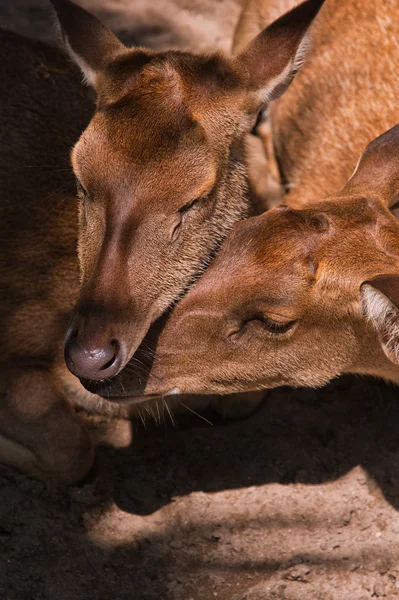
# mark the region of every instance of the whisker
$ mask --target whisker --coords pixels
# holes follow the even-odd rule
[[[160,409],[160,405],[158,401],[156,404],[157,417],[156,420],[158,426],[160,425],[161,421]]]
[[[182,402],[180,400],[180,404],[184,407],[189,411],[212,426],[213,426],[213,424],[210,420],[206,419],[203,415],[201,415],[192,409],[190,408]]]
[[[142,423],[145,430],[146,430],[146,425],[145,416],[142,410],[141,411],[141,407],[139,407],[138,411],[139,417]]]
[[[169,415],[173,428],[176,429],[177,424],[176,420],[173,415],[166,401],[163,399],[165,409]]]

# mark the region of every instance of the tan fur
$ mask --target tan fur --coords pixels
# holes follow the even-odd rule
[[[246,156],[246,162],[249,188],[254,202],[260,213],[275,206],[283,201],[284,194],[274,150],[270,123],[269,112],[265,110],[254,132],[248,136]],[[295,0],[268,0],[264,2],[257,0],[246,0],[233,39],[232,50],[233,54],[239,54],[252,39],[274,20],[298,4]]]
[[[332,194],[341,187],[350,176],[361,152],[374,138],[395,125],[398,119],[397,82],[396,76],[399,66],[399,4],[394,0],[372,0],[366,3],[359,0],[327,0],[312,29],[312,52],[296,80],[287,92],[274,106],[271,117],[276,154],[280,166],[282,177],[289,191],[287,202],[294,206],[303,206]]]
[[[275,20],[298,4],[297,0],[246,0],[236,28],[233,40],[233,51],[237,54],[243,50],[252,39]]]
[[[282,181],[288,193],[286,200],[292,207],[299,207],[331,194],[342,186],[349,177],[355,161],[367,144],[397,122],[397,109],[395,77],[399,62],[399,48],[398,4],[393,0],[374,0],[364,3],[359,0],[327,0],[311,29],[308,58],[299,75],[285,95],[271,106],[269,110],[275,154],[270,154],[270,133],[257,132],[265,142],[267,163],[263,172],[273,172],[277,160]],[[236,52],[257,31],[295,4],[295,0],[247,0],[235,36]],[[249,183],[254,187],[260,181],[262,197],[260,203],[266,207],[274,206],[268,199],[268,190],[259,174],[255,174]],[[247,160],[251,164],[262,159],[253,152]],[[279,181],[272,177],[274,188]]]

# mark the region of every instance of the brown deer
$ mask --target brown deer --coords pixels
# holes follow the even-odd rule
[[[277,158],[288,193],[286,203],[292,207],[305,208],[305,212],[280,209],[238,226],[228,239],[220,256],[176,309],[158,341],[154,366],[147,387],[123,376],[121,381],[127,397],[139,393],[156,394],[168,391],[222,393],[280,385],[321,385],[340,372],[364,372],[392,378],[397,369],[385,357],[372,326],[361,313],[361,285],[369,279],[397,270],[396,251],[385,248],[397,223],[379,198],[386,193],[385,182],[392,182],[390,204],[394,203],[397,129],[371,145],[361,168],[342,193],[337,194],[348,179],[363,149],[377,136],[397,123],[399,111],[396,74],[399,66],[399,10],[397,2],[376,0],[367,3],[327,0],[312,29],[312,54],[287,93],[271,106],[271,121]],[[232,344],[226,333],[235,318],[249,333],[240,346]],[[106,388],[106,394],[124,395],[116,381]],[[279,2],[265,2],[263,16],[267,20],[267,8],[275,9]],[[386,143],[385,165],[377,162]],[[259,6],[250,0],[251,9],[260,11]],[[365,179],[367,168],[375,181]],[[355,181],[364,185],[353,192]],[[276,311],[278,302],[287,310]],[[193,346],[188,351],[188,338]],[[344,336],[346,330],[355,334]]]
[[[128,49],[94,17],[67,0],[54,0],[66,48],[97,93],[97,111],[73,151],[72,160],[81,196],[79,252],[82,287],[65,344],[66,361],[70,371],[81,379],[95,381],[115,377],[129,361],[152,323],[179,298],[191,281],[203,268],[231,226],[249,213],[244,162],[244,138],[266,101],[279,95],[292,79],[304,37],[323,0],[308,0],[261,33],[235,60],[219,53],[205,56],[175,51],[157,53],[141,48]]]
[[[137,380],[123,380],[123,388],[115,384],[107,390],[111,400],[130,402],[132,394],[145,393],[144,397],[133,398],[135,402],[157,395],[218,393],[222,394],[278,387],[283,385],[317,387],[344,373],[371,375],[399,384],[399,224],[389,209],[399,198],[399,125],[372,141],[365,151],[355,173],[343,188],[333,196],[302,209],[281,206],[237,224],[227,238],[219,254],[190,292],[180,301],[158,337],[155,359],[145,386],[141,390]]]
[[[77,417],[72,405],[88,405],[99,412],[125,415],[129,412],[87,392],[65,367],[62,341],[76,303],[64,351],[71,371],[85,380],[88,388],[97,380],[115,377],[130,359],[152,321],[181,296],[194,277],[198,275],[235,221],[251,213],[244,163],[244,140],[263,104],[279,95],[292,79],[303,38],[324,0],[308,0],[265,30],[237,57],[193,54],[176,51],[157,53],[142,48],[128,49],[93,16],[67,0],[54,0],[65,45],[97,93],[94,114],[89,92],[82,88],[69,60],[52,48],[0,31],[2,89],[0,100],[3,137],[0,144],[2,176],[0,180],[1,198],[0,277],[2,293],[0,312],[0,396],[0,460],[41,478],[55,477],[65,482],[79,481],[88,471],[93,460],[92,440],[82,420]],[[79,187],[78,206],[69,164],[70,149],[86,126],[84,133],[73,150],[72,160]]]

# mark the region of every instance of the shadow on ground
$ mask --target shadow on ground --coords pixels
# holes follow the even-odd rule
[[[175,429],[169,424],[138,429],[134,443],[128,450],[100,450],[96,471],[88,482],[73,488],[37,482],[0,466],[0,595],[9,600],[37,598],[75,600],[90,598],[176,599],[187,600],[213,597],[214,589],[221,599],[301,598],[297,583],[312,582],[305,570],[310,568],[318,590],[318,577],[329,575],[354,586],[351,599],[371,597],[356,595],[364,586],[358,578],[373,582],[378,568],[378,585],[397,585],[391,567],[398,562],[396,538],[399,526],[395,511],[399,506],[399,406],[396,389],[371,380],[344,378],[319,391],[282,389],[271,392],[261,409],[249,419],[236,423],[221,423],[209,412],[213,427],[193,415],[181,421]]]
[[[170,424],[144,431],[140,428],[137,433],[134,451],[128,450],[111,452],[114,468],[112,479],[112,497],[123,510],[142,515],[152,513],[178,495],[187,495],[194,491],[213,492],[269,483],[291,484],[295,483],[318,484],[338,478],[357,465],[361,465],[383,493],[395,509],[399,509],[399,403],[397,399],[397,389],[370,379],[357,380],[342,378],[321,391],[284,389],[273,391],[257,413],[242,422],[222,424],[215,414],[206,415],[216,426],[212,427],[198,419],[196,428],[193,416],[188,427],[174,431]]]

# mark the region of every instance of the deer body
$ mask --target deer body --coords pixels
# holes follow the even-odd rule
[[[1,292],[0,315],[0,456],[3,461],[41,477],[58,475],[60,479],[68,481],[78,480],[91,465],[93,454],[88,433],[68,402],[53,371],[62,356],[62,341],[79,288],[79,276],[76,250],[78,214],[74,180],[69,165],[70,149],[91,117],[94,105],[90,95],[81,85],[79,73],[61,53],[43,44],[29,41],[11,32],[0,31],[1,81],[8,84],[1,86],[0,96],[2,131],[0,143],[1,171],[0,219],[2,224],[0,239],[0,284]]]
[[[301,72],[287,92],[271,108],[272,131],[276,155],[284,182],[288,189],[286,202],[292,206],[301,207],[333,194],[343,186],[350,176],[358,158],[369,142],[398,123],[397,74],[399,66],[399,4],[394,0],[373,0],[365,3],[360,0],[327,0],[317,19],[311,35],[311,53]]]
[[[113,404],[87,391],[67,368],[63,354],[64,338],[80,288],[77,248],[78,230],[78,205],[75,180],[70,165],[70,152],[95,111],[93,95],[82,83],[80,73],[63,53],[43,43],[34,42],[12,32],[0,30],[1,79],[8,87],[0,86],[1,137],[0,141],[1,179],[0,219],[2,224],[0,239],[0,460],[39,478],[55,478],[68,483],[78,481],[86,474],[94,458],[93,441],[85,422],[75,413],[75,407],[85,407],[91,414],[127,418],[133,413],[131,409]],[[93,431],[108,442],[112,426],[105,432]],[[125,443],[126,433],[121,436],[115,443]]]
[[[332,194],[345,184],[357,159],[363,150],[374,138],[395,125],[397,121],[397,105],[395,77],[398,67],[398,20],[399,8],[395,1],[373,0],[365,4],[358,0],[327,0],[310,33],[308,57],[299,75],[284,95],[268,109],[268,123],[262,123],[257,130],[264,143],[263,150],[253,139],[248,158],[251,188],[260,189],[261,204],[270,207],[276,205],[269,193],[281,182],[275,175],[277,161],[282,181],[287,191],[285,203],[299,207]],[[235,34],[234,51],[239,52],[252,36],[281,14],[296,4],[296,0],[247,0]],[[251,168],[253,164],[262,163],[263,158],[263,176],[259,167]]]

